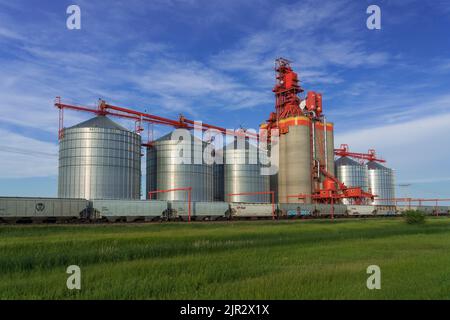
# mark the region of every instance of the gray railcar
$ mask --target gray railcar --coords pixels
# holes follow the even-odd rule
[[[230,203],[230,216],[233,218],[272,218],[273,215],[277,215],[275,211],[274,213],[272,204],[252,203]],[[274,210],[276,211],[276,205]]]
[[[226,218],[229,210],[229,204],[226,202],[191,202],[191,220],[220,220]],[[189,215],[189,203],[186,201],[169,201],[169,209],[167,218],[172,219],[187,220]]]
[[[331,216],[332,210],[333,212],[333,216],[337,217],[342,216],[346,216],[347,214],[347,206],[345,205],[337,204],[333,205],[333,209],[330,204],[315,204],[315,210],[317,215],[320,216]]]
[[[92,209],[97,219],[105,219],[112,222],[125,221],[129,222],[138,221],[149,221],[161,219],[168,208],[168,202],[164,200],[92,200]]]
[[[311,204],[289,203],[280,203],[279,206],[280,212],[282,217],[294,218],[295,217],[310,217],[314,216],[315,212],[315,205]]]
[[[87,218],[89,218],[89,201],[82,199],[43,198],[25,197],[0,197],[0,220],[8,222],[43,222],[66,221],[72,221]]]

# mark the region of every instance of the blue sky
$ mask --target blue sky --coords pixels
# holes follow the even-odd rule
[[[256,128],[273,109],[274,59],[280,56],[290,59],[299,74],[305,89],[323,92],[325,115],[335,123],[336,145],[347,142],[352,150],[362,152],[374,147],[396,171],[398,183],[411,183],[411,187],[399,187],[398,196],[450,197],[450,40],[448,35],[450,24],[450,3],[446,1],[393,0],[355,1],[196,1],[149,1],[139,0],[117,1],[86,1],[0,0],[0,194],[56,196],[58,114],[53,105],[54,96],[62,96],[65,101],[94,106],[99,97],[111,103],[174,118],[181,113],[190,118],[231,128]],[[66,25],[66,9],[72,3],[81,7],[82,30],[67,30]],[[380,5],[382,15],[381,30],[366,29],[366,9],[371,4]],[[66,127],[87,118],[84,114],[66,112]],[[168,129],[156,128],[157,133]],[[130,128],[133,124],[122,123]]]

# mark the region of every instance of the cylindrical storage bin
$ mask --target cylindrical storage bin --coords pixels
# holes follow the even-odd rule
[[[327,172],[334,176],[335,175],[334,156],[334,139],[333,124],[316,121],[314,125],[314,138],[315,142],[314,149],[315,155],[314,159],[319,160],[322,165],[324,165]],[[321,174],[321,181],[323,182],[326,177]],[[316,186],[319,187],[319,185]]]
[[[64,129],[62,138],[59,144],[59,161],[58,198],[111,199],[140,199],[141,173],[141,137],[137,134],[126,129],[104,116],[98,116],[89,120],[69,128]]]
[[[335,176],[334,155],[334,127],[333,123],[327,123],[326,133],[327,135],[326,143],[327,153],[327,168],[328,172]]]
[[[310,119],[306,117],[294,117],[280,120],[280,127],[284,128],[288,128],[288,132],[280,135],[280,165],[278,177],[278,201],[281,203],[311,203],[311,188],[311,158]],[[306,195],[306,198],[300,199],[287,196],[300,195]]]
[[[395,204],[394,200],[389,200],[395,198],[395,181],[394,174],[393,170],[373,161],[369,161],[367,165],[369,177],[369,184],[370,190],[373,194],[377,196],[371,205],[382,206],[394,206]]]
[[[224,201],[224,193],[225,195],[224,186],[224,164],[215,164],[217,163],[213,164],[213,177],[214,183],[213,181],[214,187],[214,201]]]
[[[214,196],[213,177],[213,166],[205,163],[203,160],[203,151],[206,144],[205,143],[189,134],[187,140],[181,139],[173,139],[171,132],[153,142],[152,146],[147,148],[147,199],[149,191],[175,189],[192,187],[191,201],[213,201]],[[187,191],[173,191],[169,192],[162,192],[152,196],[152,199],[164,200],[183,201],[187,201]],[[184,164],[180,159],[185,159]],[[153,162],[156,161],[156,166]]]
[[[270,176],[262,174],[261,169],[265,166],[261,163],[266,163],[266,159],[267,155],[262,156],[256,146],[252,144],[247,140],[243,140],[241,144],[236,141],[226,146],[224,157],[225,162],[224,167],[224,178],[225,200],[231,202],[262,203],[271,202],[271,194],[239,195],[242,193],[247,193],[270,192]],[[236,194],[232,196],[229,194]]]
[[[365,191],[369,191],[368,170],[366,166],[355,161],[347,157],[342,157],[335,161],[336,175],[338,180],[344,183],[348,187],[361,187]],[[351,204],[350,199],[343,199],[343,204]]]

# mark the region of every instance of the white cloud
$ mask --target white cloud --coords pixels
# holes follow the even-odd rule
[[[173,111],[180,111],[187,112],[194,116],[198,116],[202,110],[210,110],[219,108],[223,108],[231,110],[254,107],[264,103],[271,102],[271,95],[270,91],[259,90],[247,85],[241,79],[237,79],[210,66],[195,61],[179,62],[176,59],[166,58],[157,59],[149,66],[140,71],[139,74],[134,73],[126,77],[127,81],[138,88],[142,91],[157,97],[158,105],[162,106],[166,109]],[[270,95],[270,101],[266,98]]]
[[[150,90],[157,93],[170,93],[188,95],[192,96],[205,95],[205,93],[219,93],[228,90],[234,90],[237,86],[231,78],[210,69],[199,63],[192,62],[180,64],[175,61],[169,61],[158,61],[151,67],[139,75],[135,75],[131,78],[141,87],[145,90]]]
[[[325,105],[325,111],[329,119],[337,122],[337,129],[344,132],[365,127],[370,127],[408,122],[418,118],[433,116],[450,112],[450,94],[436,94],[432,95],[430,91],[418,86],[400,84],[396,87],[389,88],[382,85],[378,86],[374,83],[370,81],[353,84],[349,87],[340,95],[333,97],[331,106]],[[419,92],[413,96],[411,92]]]
[[[308,84],[336,84],[344,81],[336,69],[345,70],[352,68],[376,67],[384,65],[393,61],[393,57],[387,52],[368,48],[362,34],[366,30],[353,12],[358,9],[353,2],[345,1],[340,2],[332,1],[305,1],[300,4],[286,5],[278,7],[271,16],[270,23],[256,32],[250,34],[240,39],[233,48],[219,52],[210,58],[210,64],[222,70],[240,73],[261,89],[273,83],[273,73],[268,72],[273,66],[275,57],[283,56],[293,61],[295,69],[299,72],[301,80]]]
[[[27,137],[4,130],[0,128],[0,178],[16,178],[39,177],[53,176],[57,175],[58,165],[58,158],[57,154],[58,146],[54,144]]]
[[[299,31],[302,33],[314,33],[319,29],[338,28],[342,29],[347,26],[348,18],[351,13],[351,3],[344,1],[324,1],[320,3],[316,1],[307,0],[300,3],[290,5],[280,6],[273,14],[271,26],[274,28],[280,28],[291,31]]]
[[[0,38],[4,38],[16,40],[24,40],[24,38],[16,32],[6,28],[0,26]]]
[[[426,117],[419,117],[415,120],[407,122],[395,124],[385,125],[369,129],[350,131],[343,134],[337,134],[335,141],[336,145],[343,143],[349,144],[351,150],[358,152],[364,152],[370,148],[375,148],[378,154],[388,161],[386,165],[396,170],[398,181],[425,181],[429,182],[440,181],[448,174],[448,159],[450,159],[450,113],[446,113],[438,116]]]

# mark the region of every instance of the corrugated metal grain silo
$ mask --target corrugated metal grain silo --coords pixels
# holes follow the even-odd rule
[[[137,134],[126,129],[104,116],[98,116],[69,128],[64,129],[62,138],[59,147],[59,161],[58,198],[110,199],[140,199],[141,173],[141,137]]]
[[[369,175],[369,186],[372,194],[379,196],[372,202],[373,205],[382,206],[393,206],[395,205],[394,201],[390,200],[375,200],[378,199],[391,199],[395,198],[395,179],[393,170],[373,161],[367,163]]]
[[[147,199],[149,191],[192,187],[191,201],[213,201],[214,196],[213,177],[213,166],[203,162],[203,150],[207,144],[189,134],[189,138],[185,140],[181,138],[177,140],[172,138],[172,132],[153,142],[151,147],[147,147]],[[176,192],[159,193],[151,199],[166,200],[179,200],[183,201],[187,200],[187,193],[184,191],[174,191]],[[196,142],[199,147],[200,164],[196,164],[195,154]],[[187,161],[184,163],[180,163],[183,156]],[[181,154],[184,152],[189,152],[190,156],[187,154]]]
[[[217,163],[213,164],[214,195],[214,201],[224,201],[224,197],[225,193],[224,188],[224,164],[215,164]]]
[[[147,147],[146,164],[146,198],[150,198],[148,196],[148,192],[151,191],[157,190],[157,181],[156,177],[157,167],[157,162],[156,149],[153,147]],[[154,196],[153,195],[152,199],[158,198]]]
[[[264,167],[260,160],[261,155],[256,146],[245,140],[240,143],[237,140],[226,146],[224,153],[224,183],[225,195],[232,194],[255,192],[266,192],[270,191],[270,176],[261,174],[261,168]],[[225,197],[226,201],[235,202],[258,203],[264,203],[271,202],[271,198],[270,194],[261,194],[257,195],[240,195]]]
[[[335,161],[336,171],[336,177],[348,187],[361,187],[365,191],[369,190],[368,172],[368,168],[363,164],[361,164],[347,157],[341,157]],[[344,198],[343,203],[346,204],[350,204],[350,200]]]

